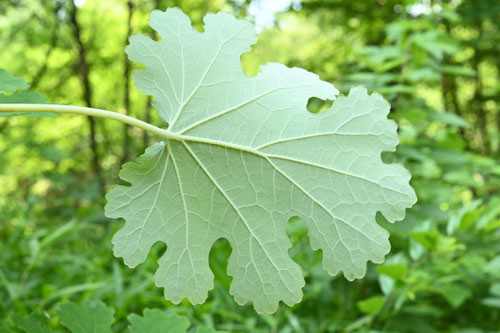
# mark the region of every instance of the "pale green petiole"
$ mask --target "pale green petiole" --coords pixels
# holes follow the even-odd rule
[[[0,112],[24,112],[28,113],[43,112],[84,115],[97,117],[116,120],[129,125],[137,127],[154,134],[165,138],[169,136],[165,130],[135,118],[114,112],[104,110],[84,107],[49,104],[0,104]]]

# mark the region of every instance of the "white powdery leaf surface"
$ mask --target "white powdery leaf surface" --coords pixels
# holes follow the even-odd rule
[[[147,66],[133,74],[136,86],[143,93],[155,97],[154,106],[168,125],[168,139],[149,148],[136,162],[124,165],[120,177],[132,185],[114,187],[107,196],[106,216],[125,219],[125,226],[113,237],[114,253],[132,268],[144,261],[153,244],[159,241],[167,244],[167,252],[159,261],[155,284],[164,288],[166,298],[178,304],[185,296],[194,304],[203,303],[214,284],[208,260],[210,249],[217,239],[226,238],[232,247],[227,273],[233,277],[230,291],[238,303],[252,302],[257,312],[274,312],[281,300],[291,306],[301,300],[304,281],[301,269],[287,254],[291,243],[285,231],[287,220],[294,215],[307,221],[312,247],[323,251],[323,266],[332,276],[342,271],[348,280],[363,277],[367,261],[381,263],[390,248],[388,232],[375,223],[375,215],[379,211],[390,221],[400,220],[416,201],[415,193],[409,185],[410,174],[401,165],[383,164],[381,151],[393,151],[398,142],[396,123],[387,119],[389,104],[378,94],[367,95],[366,88],[353,88],[348,96],[338,98],[329,110],[314,115],[307,110],[307,101],[313,97],[333,100],[339,92],[330,84],[304,70],[273,63],[263,66],[259,75],[250,78],[242,70],[240,57],[257,39],[251,25],[228,14],[207,14],[203,33],[194,30],[188,17],[178,9],[169,9],[165,12],[154,11],[149,23],[163,38],[158,42],[142,35],[134,35],[127,50],[130,59]]]

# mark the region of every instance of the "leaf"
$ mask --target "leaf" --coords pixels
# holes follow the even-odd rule
[[[207,257],[216,239],[227,238],[232,248],[227,271],[233,278],[230,291],[240,305],[252,301],[257,312],[274,312],[281,300],[291,306],[301,300],[304,283],[301,269],[287,254],[291,244],[284,229],[290,217],[299,216],[307,221],[312,248],[323,250],[323,266],[332,276],[342,271],[348,280],[364,277],[367,261],[381,263],[389,250],[388,233],[375,222],[375,215],[379,210],[391,222],[402,219],[406,209],[416,201],[415,193],[409,185],[410,174],[401,165],[385,165],[380,158],[381,151],[393,151],[398,142],[395,122],[386,119],[390,106],[379,94],[368,95],[365,88],[353,88],[347,97],[340,97],[329,110],[315,114],[308,112],[306,106],[311,97],[334,100],[337,89],[305,70],[273,63],[263,66],[258,76],[248,77],[241,68],[240,57],[257,40],[251,25],[228,14],[209,14],[204,18],[205,28],[202,34],[192,28],[189,18],[178,9],[169,9],[165,12],[154,11],[149,23],[164,39],[158,43],[143,35],[134,35],[127,50],[130,59],[147,66],[133,74],[136,86],[142,92],[155,97],[154,105],[163,120],[169,124],[165,141],[153,145],[134,163],[125,164],[119,176],[131,186],[116,186],[107,195],[106,215],[111,218],[125,218],[126,224],[113,237],[114,253],[132,268],[144,261],[153,244],[159,241],[167,244],[167,252],[159,261],[159,268],[155,276],[156,284],[165,289],[165,297],[176,304],[186,297],[194,304],[203,303],[214,284]]]
[[[471,291],[460,285],[456,284],[446,284],[441,289],[441,293],[451,306],[456,309],[462,305],[466,300],[472,296]]]
[[[443,66],[439,69],[444,73],[458,76],[462,76],[473,77],[477,75],[477,72],[473,69],[462,66],[455,66],[450,65],[446,66]]]
[[[13,333],[15,332],[11,329],[2,325],[0,327],[0,333]]]
[[[493,308],[500,309],[500,297],[489,297],[481,299],[481,304],[485,305],[485,306]]]
[[[385,264],[377,267],[378,274],[382,274],[390,277],[396,280],[402,280],[405,278],[408,271],[408,266],[404,263],[400,263],[402,264]]]
[[[128,332],[135,333],[153,333],[157,332],[159,333],[164,332],[167,327],[169,333],[185,333],[190,325],[189,321],[184,317],[174,314],[166,314],[159,310],[155,309],[146,309],[142,317],[135,314],[130,315],[129,318],[131,325]]]
[[[411,238],[416,241],[427,249],[431,250],[436,248],[440,239],[440,233],[434,230],[430,230],[428,231],[416,232],[412,232],[411,234]]]
[[[381,310],[383,306],[385,303],[385,298],[382,296],[374,296],[361,301],[358,301],[356,304],[360,311],[366,314],[374,314]]]
[[[436,30],[431,30],[423,32],[414,34],[411,38],[414,44],[415,44],[435,57],[436,59],[441,60],[445,54],[454,54],[460,51],[460,47],[456,41],[445,34]]]
[[[438,121],[443,123],[444,124],[460,127],[467,127],[469,126],[468,122],[459,116],[455,114],[447,112],[428,111],[429,118],[432,120]]]
[[[490,293],[495,296],[500,297],[500,283],[493,283],[490,287]]]
[[[10,73],[0,68],[0,104],[41,104],[46,102],[45,97],[39,93],[27,90],[29,88],[29,84],[24,79],[15,77]],[[0,117],[19,116],[24,116],[38,118],[56,117],[57,115],[53,113],[41,112],[28,113],[24,112],[0,112]]]
[[[201,326],[197,328],[196,333],[221,333],[226,331],[220,331],[208,326]]]
[[[30,86],[29,85],[24,79],[15,77],[9,72],[5,70],[0,68],[0,92],[13,92],[19,89],[26,89]]]
[[[54,332],[50,328],[46,322],[46,318],[45,318],[40,314],[36,313],[32,313],[23,317],[18,316],[14,316],[14,321],[18,328],[28,333],[49,333]]]
[[[16,92],[9,95],[4,94],[0,94],[0,104],[7,104],[5,103],[13,104],[17,104],[21,103],[26,104],[30,104],[45,103],[45,97],[42,95],[36,92],[26,90],[22,90]]]
[[[480,200],[474,200],[470,205],[462,207],[455,215],[451,216],[449,220],[448,221],[446,230],[448,235],[452,235],[453,234],[459,229],[462,224],[463,226],[463,220],[465,216],[471,213],[476,211],[477,208],[481,205],[482,201]]]
[[[97,332],[101,333],[112,332],[111,326],[114,321],[114,310],[108,307],[100,301],[86,300],[81,304],[77,304],[70,302],[62,303],[56,308],[55,313],[60,317],[62,324],[68,328],[73,333],[90,333]]]

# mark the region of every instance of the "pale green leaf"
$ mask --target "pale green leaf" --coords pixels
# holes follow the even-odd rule
[[[185,333],[190,325],[189,321],[184,317],[174,314],[166,314],[159,310],[155,309],[146,309],[142,317],[135,314],[129,315],[129,320],[131,324],[129,331],[131,333],[159,333],[166,332],[167,327],[169,333]]]
[[[39,93],[32,91],[26,90],[29,86],[24,79],[15,77],[10,73],[0,68],[0,104],[36,104],[45,103],[46,101],[45,97]],[[20,116],[24,116],[40,118],[51,117],[55,117],[56,115],[52,113],[40,112],[33,113],[19,112],[0,112],[0,117]]]
[[[13,76],[11,73],[5,70],[0,68],[0,92],[13,92],[19,89],[26,89],[30,86],[29,85],[24,79]]]
[[[258,76],[248,77],[241,68],[240,57],[257,40],[251,25],[228,14],[206,15],[204,33],[192,29],[190,19],[178,9],[170,9],[165,12],[154,11],[149,23],[163,37],[159,43],[141,35],[132,36],[127,52],[130,58],[147,66],[133,74],[136,86],[145,94],[155,96],[154,106],[168,125],[167,139],[149,148],[138,160],[123,167],[120,177],[132,185],[114,187],[107,195],[106,216],[113,218],[125,218],[126,224],[113,238],[115,256],[123,257],[127,265],[134,267],[143,262],[153,244],[159,241],[168,244],[167,253],[159,260],[159,268],[155,276],[157,285],[165,288],[165,296],[176,304],[186,297],[193,303],[202,303],[213,286],[213,275],[208,264],[209,251],[217,239],[226,238],[232,247],[227,273],[233,277],[230,291],[240,305],[251,301],[258,312],[274,312],[281,300],[291,306],[301,300],[304,283],[301,269],[287,254],[291,244],[285,231],[287,220],[294,215],[307,220],[312,248],[323,250],[323,266],[332,275],[342,272],[350,280],[364,276],[367,261],[381,263],[389,250],[388,233],[375,222],[375,215],[379,211],[391,222],[402,219],[406,209],[416,201],[415,193],[409,185],[410,174],[402,166],[382,163],[381,151],[393,151],[398,142],[395,122],[387,120],[389,105],[379,94],[368,95],[365,88],[353,88],[347,97],[340,97],[329,110],[315,114],[308,112],[306,106],[310,97],[333,100],[338,93],[333,86],[304,70],[273,63],[263,66]]]
[[[21,103],[26,104],[36,104],[45,103],[45,97],[39,93],[27,90],[21,90],[8,95],[6,94],[0,94],[0,104],[17,104]]]
[[[111,326],[114,321],[114,310],[108,307],[100,301],[86,300],[81,304],[77,304],[70,302],[62,303],[56,308],[55,313],[61,318],[61,323],[69,329],[73,333],[92,333],[96,332],[103,333],[112,332]]]
[[[490,287],[490,293],[495,296],[500,297],[500,283],[493,283]]]
[[[481,303],[486,306],[489,307],[500,309],[500,298],[496,297],[489,297],[481,299]]]

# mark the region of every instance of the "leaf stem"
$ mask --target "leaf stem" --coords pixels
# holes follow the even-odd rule
[[[61,105],[49,104],[0,104],[0,112],[24,112],[28,113],[43,112],[84,115],[116,120],[126,124],[140,128],[146,131],[164,138],[168,138],[169,136],[166,130],[160,128],[135,118],[118,113],[104,110],[85,107]]]

